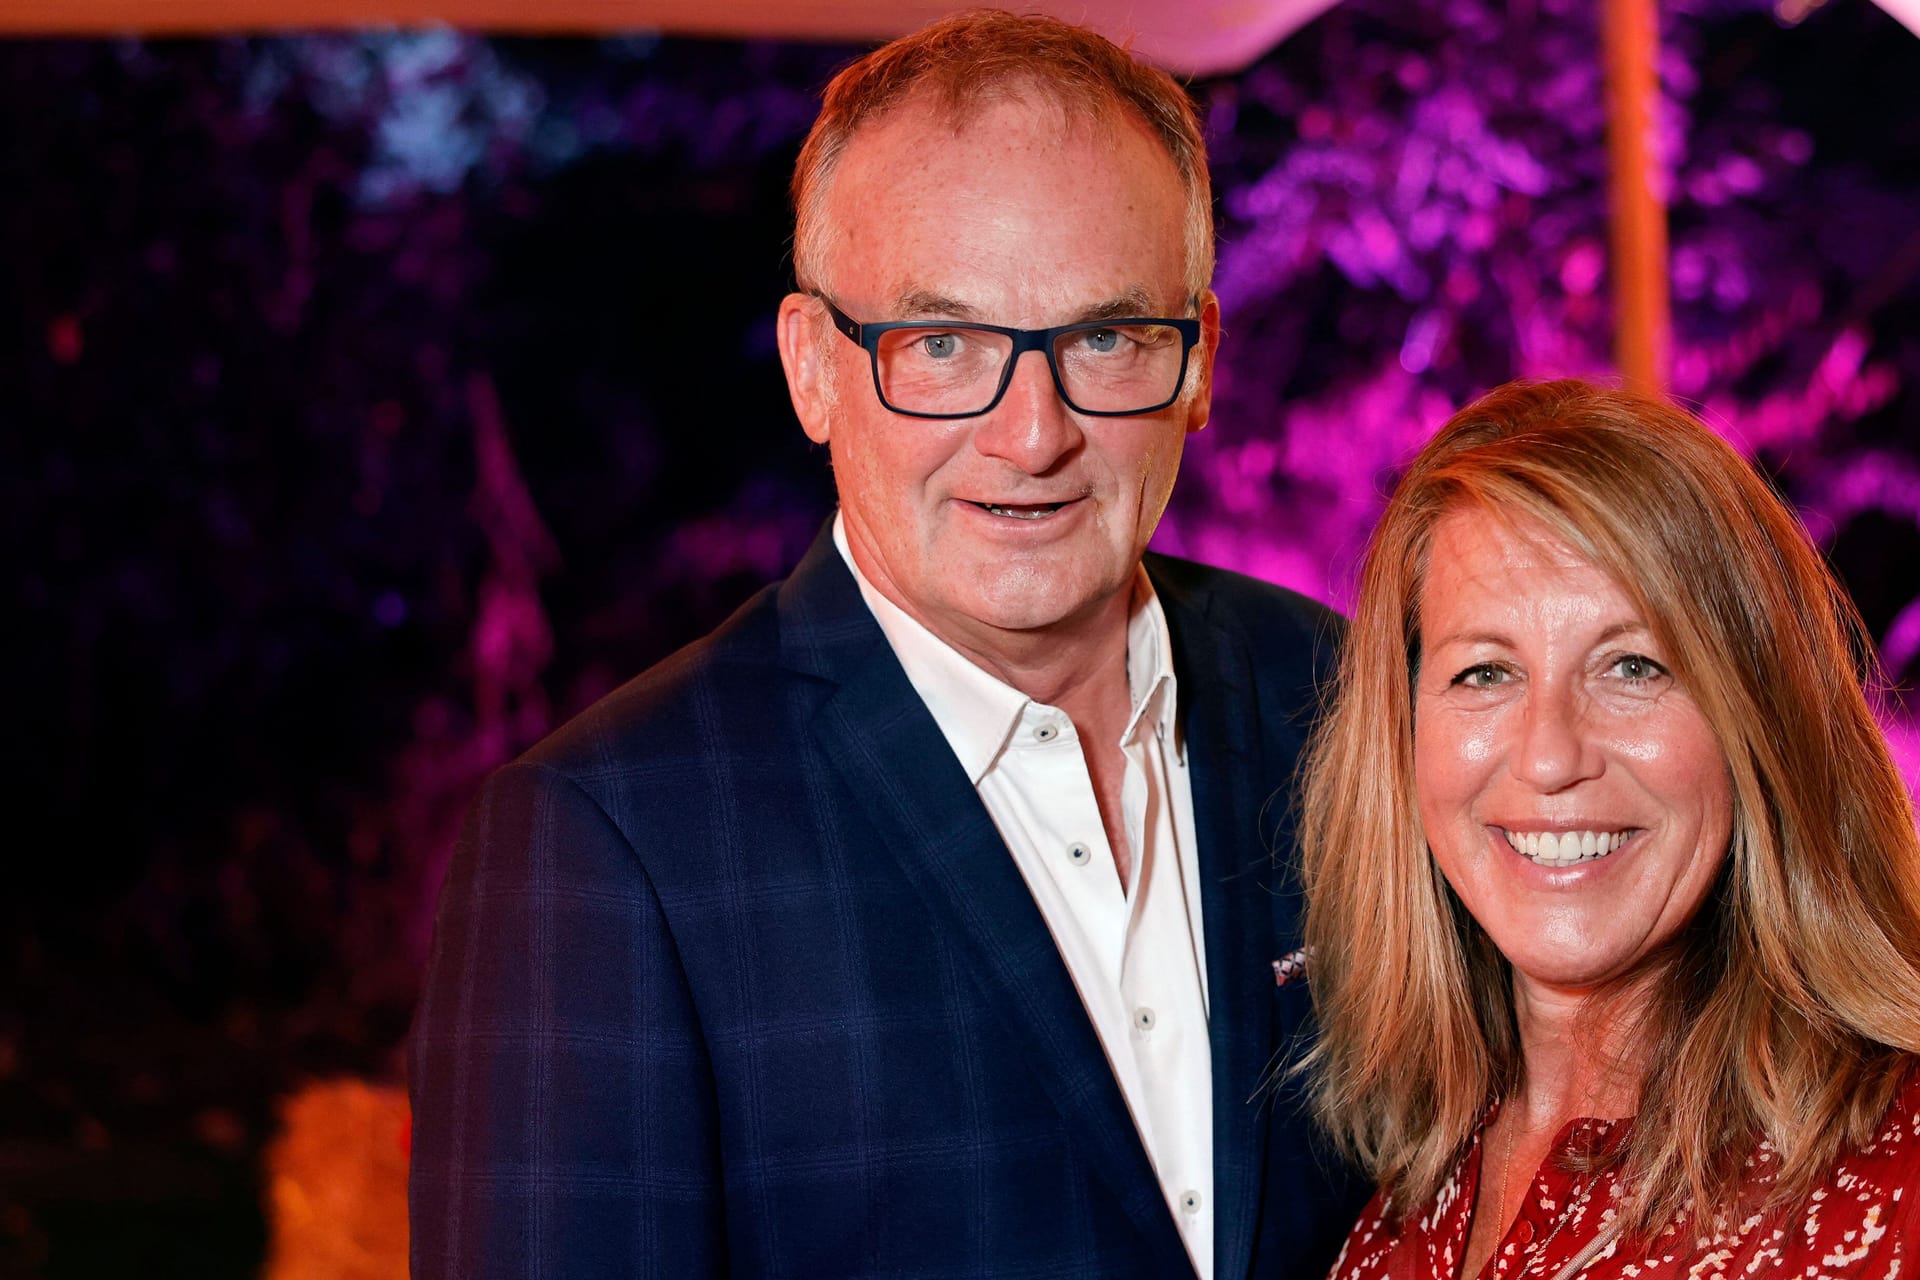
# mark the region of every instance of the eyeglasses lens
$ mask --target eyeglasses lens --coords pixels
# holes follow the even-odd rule
[[[925,325],[888,330],[879,341],[876,361],[882,395],[895,410],[912,413],[965,415],[983,412],[996,398],[1014,343],[1009,335],[957,325]],[[1051,355],[1068,402],[1081,410],[1102,413],[1131,413],[1156,408],[1175,397],[1183,368],[1184,348],[1180,331],[1162,324],[1104,325],[1092,324],[1069,329],[1055,337]]]

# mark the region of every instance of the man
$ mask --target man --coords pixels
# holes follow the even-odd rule
[[[1358,1200],[1309,1148],[1306,1124],[1273,1076],[1307,1017],[1306,993],[1281,962],[1299,944],[1262,808],[1288,782],[1327,647],[1329,614],[1272,586],[1142,554],[1172,488],[1185,435],[1205,425],[1219,325],[1205,156],[1193,112],[1177,85],[1096,36],[1050,20],[981,12],[952,19],[881,49],[837,77],[797,167],[796,292],[779,311],[779,346],[800,423],[831,454],[841,511],[789,580],[757,596],[717,632],[621,689],[489,782],[449,875],[414,1043],[413,1261],[416,1276],[1278,1276],[1322,1274]]]

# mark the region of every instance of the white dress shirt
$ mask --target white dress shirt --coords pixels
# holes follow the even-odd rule
[[[1031,699],[978,667],[879,593],[854,564],[839,516],[832,537],[906,674],[968,774],[1034,897],[1095,1028],[1200,1280],[1213,1276],[1212,1094],[1207,991],[1192,799],[1184,743],[1177,741],[1176,685],[1165,615],[1144,569],[1137,570],[1128,621],[1127,672],[1132,711],[1120,742],[1126,761],[1122,792],[1123,821],[1133,856],[1132,883],[1122,888],[1077,730],[1064,712]]]

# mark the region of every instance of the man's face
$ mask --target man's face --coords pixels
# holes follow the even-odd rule
[[[951,644],[991,652],[1012,632],[1057,631],[1125,607],[1133,572],[1169,497],[1186,434],[1206,424],[1219,308],[1210,292],[1202,299],[1203,340],[1193,353],[1187,394],[1157,414],[1089,418],[1064,405],[1039,351],[1021,355],[1003,400],[989,413],[969,419],[931,420],[893,414],[876,397],[867,354],[821,321],[818,301],[792,294],[781,308],[781,348],[797,413],[811,438],[830,447],[849,544],[862,570],[881,592]],[[1184,196],[1175,164],[1142,125],[1121,117],[1090,123],[1017,99],[981,108],[961,127],[926,102],[910,102],[854,135],[830,184],[820,287],[861,323],[924,318],[1038,328],[1122,315],[1187,316]]]

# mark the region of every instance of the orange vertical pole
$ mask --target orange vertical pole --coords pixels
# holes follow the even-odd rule
[[[1609,196],[1612,283],[1616,316],[1615,357],[1622,376],[1646,389],[1663,390],[1667,383],[1670,334],[1666,209],[1653,181],[1652,125],[1657,95],[1658,34],[1656,0],[1600,0],[1608,106]]]

